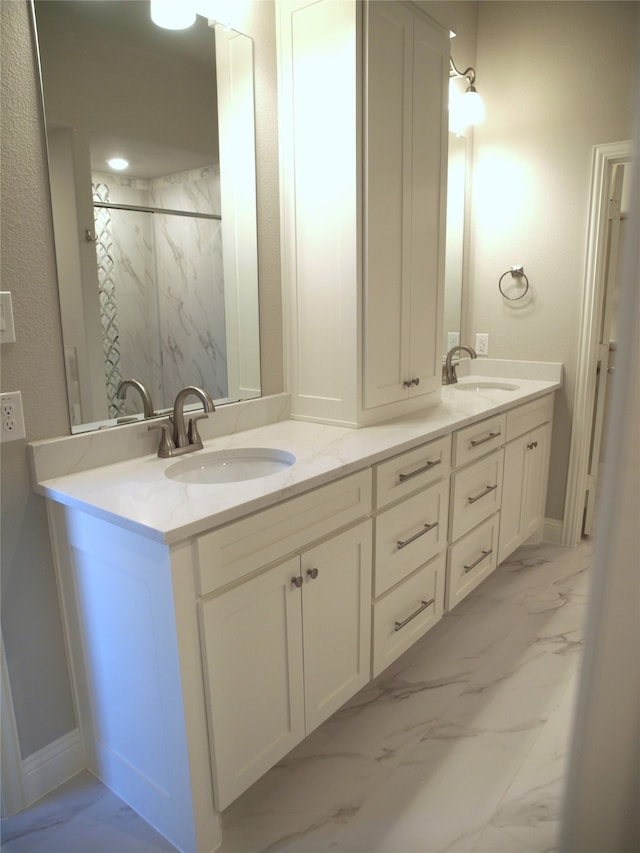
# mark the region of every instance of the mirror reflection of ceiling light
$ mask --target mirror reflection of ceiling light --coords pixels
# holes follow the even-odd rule
[[[450,56],[450,80],[464,78],[469,82],[464,94],[455,96],[450,88],[451,95],[450,106],[450,129],[458,135],[462,134],[465,128],[476,125],[483,121],[485,116],[485,111],[483,102],[475,87],[475,79],[476,75],[474,67],[469,67],[462,72],[457,69]]]
[[[129,161],[123,158],[118,157],[114,157],[107,161],[108,166],[116,171],[120,171],[126,169],[129,165]]]
[[[166,29],[180,30],[185,29],[191,26],[195,23],[196,18],[195,5],[189,0],[151,0],[150,7],[151,20],[157,25]]]

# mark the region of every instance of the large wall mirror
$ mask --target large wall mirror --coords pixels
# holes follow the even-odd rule
[[[179,31],[163,30],[151,21],[149,0],[35,0],[33,5],[41,69],[66,370],[72,432],[121,423],[143,415],[142,397],[127,380],[135,380],[147,389],[154,405],[145,415],[164,413],[184,385],[200,385],[219,403],[260,396],[260,359],[257,255],[253,40],[199,16],[191,28]],[[109,161],[116,156],[129,164],[117,171]]]

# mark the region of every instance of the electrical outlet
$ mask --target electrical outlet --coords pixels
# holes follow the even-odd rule
[[[452,348],[460,344],[460,333],[456,331],[457,332],[447,332],[447,352]]]
[[[15,392],[4,392],[0,394],[0,440],[3,442],[21,439],[26,437],[22,405],[21,394],[20,390]]]
[[[477,333],[475,337],[475,351],[478,356],[488,356],[489,350],[489,335],[486,333]]]

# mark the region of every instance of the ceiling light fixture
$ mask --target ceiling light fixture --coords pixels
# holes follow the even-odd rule
[[[129,161],[123,158],[115,157],[108,160],[107,163],[113,170],[120,171],[126,169],[129,165]]]
[[[185,29],[193,25],[196,19],[196,14],[194,4],[188,0],[151,0],[150,7],[151,20],[157,25],[165,29],[180,30]]]
[[[469,82],[464,94],[450,101],[450,127],[457,135],[461,135],[464,128],[475,125],[483,121],[485,114],[484,104],[475,87],[476,74],[474,67],[469,67],[463,71],[459,71],[450,56],[450,80],[464,78]]]

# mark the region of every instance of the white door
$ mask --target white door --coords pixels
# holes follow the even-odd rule
[[[372,569],[371,550],[371,521],[368,520],[302,554],[301,561],[301,574],[304,579],[303,596],[304,667],[305,683],[305,718],[307,735],[327,718],[368,682],[370,674],[371,606]]]
[[[525,541],[535,534],[540,533],[543,522],[545,507],[551,425],[546,423],[531,432],[526,437],[526,456],[524,488],[522,498],[522,541]]]
[[[299,557],[294,557],[254,578],[200,605],[201,629],[205,662],[205,682],[209,716],[210,744],[216,806],[222,810],[304,738],[304,715],[301,600]]]
[[[595,400],[585,496],[585,511],[583,533],[589,535],[593,532],[598,481],[599,466],[603,442],[607,395],[607,388],[610,365],[610,351],[611,331],[614,320],[619,269],[621,209],[625,164],[617,164],[614,169],[609,207],[608,237],[605,252],[606,271],[604,277],[604,287],[602,317],[598,342],[598,355]]]
[[[449,35],[411,12],[410,7],[394,2],[368,3],[365,159],[366,166],[365,215],[364,397],[366,409],[388,404],[434,391],[441,385],[441,358],[440,343],[443,312],[444,266],[448,140],[446,101],[448,91]]]

